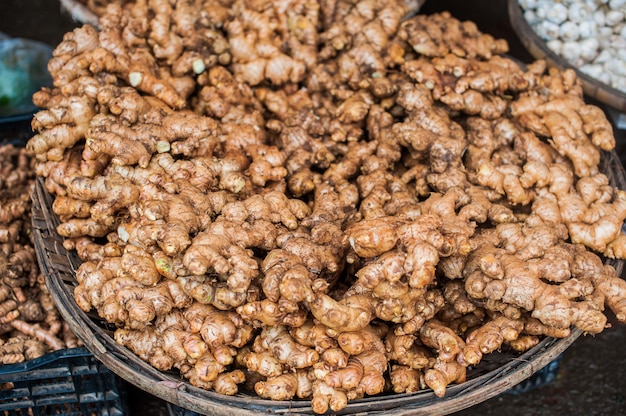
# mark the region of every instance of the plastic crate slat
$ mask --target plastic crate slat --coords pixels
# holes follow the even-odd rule
[[[0,366],[0,382],[13,382],[13,389],[0,391],[0,415],[9,416],[23,416],[27,415],[40,416],[59,414],[66,416],[124,416],[127,408],[120,380],[104,366],[100,364],[86,348],[78,348],[53,352],[37,359],[13,365]]]
[[[98,392],[90,392],[92,393],[83,394],[79,395],[79,402],[82,403],[91,403],[101,401],[105,398],[105,394]]]
[[[73,366],[71,370],[72,375],[76,376],[79,375],[85,375],[98,374],[99,372],[97,366],[93,365],[79,365],[77,366]]]
[[[112,390],[107,390],[105,393],[105,400],[112,401],[118,400],[120,397],[119,392]]]
[[[61,405],[71,403],[77,403],[77,399],[76,394],[65,394],[61,395],[42,397],[35,399],[35,406],[42,406]]]
[[[7,401],[12,400],[18,398],[24,398],[30,396],[30,389],[27,387],[14,387],[13,389],[0,391],[0,401]]]
[[[59,382],[43,384],[32,386],[32,395],[36,397],[41,396],[62,394],[65,393],[72,393],[76,391],[74,385],[71,381]]]
[[[18,400],[5,403],[0,403],[0,412],[7,412],[11,410],[18,409],[28,409],[33,407],[34,405],[34,400],[24,399],[22,400]]]
[[[12,374],[11,379],[6,381],[18,382],[26,380],[29,381],[59,378],[65,378],[71,375],[71,374],[67,366],[62,367],[46,368],[40,368],[33,370],[25,372]]]
[[[109,410],[108,416],[124,416],[124,411],[116,407],[110,407]]]

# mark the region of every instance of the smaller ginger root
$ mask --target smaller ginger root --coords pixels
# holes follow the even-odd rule
[[[0,341],[0,364],[13,364],[37,358],[44,355],[47,351],[47,347],[40,341],[36,339],[27,337],[23,335],[19,335],[10,338],[5,341]]]
[[[390,375],[391,383],[393,387],[393,391],[397,393],[410,393],[420,391],[420,381],[423,377],[423,373],[420,371],[407,366],[397,365],[392,365]]]
[[[464,366],[474,365],[478,364],[484,355],[499,349],[504,342],[513,342],[518,338],[524,327],[523,321],[511,319],[504,316],[499,316],[480,327],[472,331],[466,339],[466,345],[459,354],[457,360]]]
[[[423,15],[419,14],[414,17],[403,22],[398,31],[398,37],[407,42],[417,53],[431,57],[443,57],[450,53],[460,57],[477,58],[488,58],[508,52],[508,43],[503,39],[494,39],[491,35],[480,32],[474,22],[468,21],[461,21],[455,18],[447,11],[429,15]]]
[[[437,357],[440,362],[449,362],[455,360],[458,355],[462,352],[465,346],[465,342],[450,328],[443,323],[435,319],[431,319],[424,324],[420,330],[420,340],[427,346],[433,348],[437,351]]]
[[[296,369],[291,372],[273,377],[269,377],[265,380],[262,380],[255,383],[254,388],[256,392],[260,397],[269,398],[276,400],[289,400],[295,397],[305,399],[311,397],[313,386],[313,378],[311,369]]]
[[[447,362],[438,360],[433,367],[425,372],[423,379],[425,384],[433,390],[438,397],[443,397],[446,391],[446,387],[450,384],[455,383],[463,383],[466,379],[466,367],[455,361]]]
[[[27,335],[35,338],[42,342],[54,351],[66,348],[64,342],[44,329],[35,325],[31,324],[19,319],[11,320],[11,326],[12,326],[19,331]]]
[[[30,194],[33,189],[35,174],[32,164],[33,159],[26,149],[7,144],[0,146],[0,362],[4,364],[17,363],[36,358],[50,352],[78,345],[78,343],[66,344],[60,333],[63,323],[49,293],[39,269],[35,249],[32,244],[31,235],[31,207]],[[42,114],[41,117],[71,117],[71,114],[65,114],[61,111],[54,114]]]

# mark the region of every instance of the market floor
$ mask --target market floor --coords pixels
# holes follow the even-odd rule
[[[503,415],[512,416],[559,416],[563,415],[580,416],[609,416],[626,414],[626,325],[619,324],[596,336],[582,336],[564,353],[556,379],[549,384],[539,387],[520,395],[503,394],[455,414],[469,416]],[[1,0],[0,5],[0,31],[12,36],[29,38],[55,45],[61,41],[63,34],[77,25],[61,13],[59,3],[52,0]],[[475,21],[480,29],[497,37],[506,38],[509,42],[511,55],[525,62],[531,59],[512,33],[506,12],[506,0],[476,0],[472,1],[432,0],[426,2],[422,12],[429,13],[449,9],[456,18]],[[169,411],[165,402],[128,384],[127,388],[129,412],[131,416],[183,416]],[[617,151],[623,163],[626,159],[626,132],[616,131],[618,142]]]

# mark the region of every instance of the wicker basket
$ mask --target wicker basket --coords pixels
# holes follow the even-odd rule
[[[73,289],[76,285],[75,273],[81,262],[74,252],[67,252],[63,246],[63,239],[55,232],[59,221],[51,209],[53,198],[46,190],[42,178],[38,178],[33,197],[33,235],[40,265],[46,277],[49,289],[62,316],[90,351],[112,371],[135,386],[177,406],[205,415],[226,414],[234,416],[253,415],[258,413],[273,414],[312,414],[309,401],[300,400],[286,401],[273,401],[261,399],[252,394],[241,393],[231,397],[194,387],[177,374],[157,370],[138,358],[135,354],[116,343],[111,335],[113,328],[96,316],[91,316],[79,309],[73,298]],[[569,337],[561,339],[546,338],[537,346],[522,355],[504,352],[487,354],[478,366],[469,368],[467,381],[461,384],[448,386],[445,397],[438,398],[429,390],[408,394],[381,395],[353,401],[338,414],[378,415],[391,414],[397,416],[414,414],[427,415],[444,415],[465,409],[507,391],[557,359],[582,333],[575,328]],[[606,152],[602,154],[601,171],[606,173],[612,185],[626,190],[626,176],[622,165],[615,152]],[[623,261],[605,260],[621,274]]]
[[[525,19],[523,12],[517,0],[508,0],[508,12],[510,21],[513,29],[516,33],[521,42],[531,55],[537,59],[545,59],[549,65],[561,69],[573,69],[582,83],[585,94],[604,104],[608,105],[623,113],[626,113],[626,94],[599,81],[580,71],[547,47],[546,42],[539,37]]]

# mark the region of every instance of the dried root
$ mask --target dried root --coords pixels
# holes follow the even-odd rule
[[[33,359],[53,351],[77,346],[76,337],[69,331],[62,333],[63,322],[53,302],[40,272],[31,238],[31,206],[30,197],[34,184],[35,172],[33,168],[33,160],[26,149],[7,144],[0,146],[0,247],[0,363],[11,364]]]

